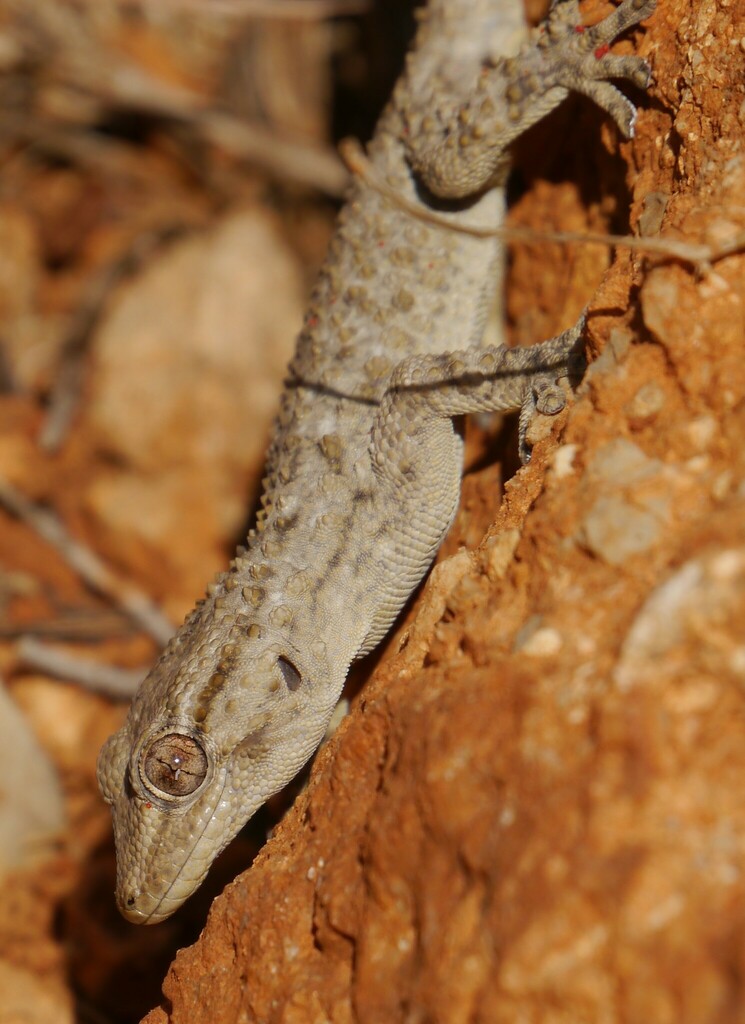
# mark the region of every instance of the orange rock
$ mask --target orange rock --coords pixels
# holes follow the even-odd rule
[[[217,899],[198,943],[179,953],[164,984],[165,1002],[145,1019],[150,1024],[231,1020],[389,1024],[397,1021],[668,1024],[739,1021],[741,1014],[745,909],[745,653],[745,496],[744,256],[732,256],[702,279],[688,268],[666,264],[644,274],[642,258],[622,258],[596,345],[605,345],[620,296],[629,295],[633,305],[624,319],[633,339],[588,380],[569,416],[564,445],[546,468],[541,445],[532,464],[491,499],[492,537],[510,539],[494,570],[494,542],[430,579],[400,635],[339,730],[318,756],[309,785],[249,870]],[[662,3],[641,47],[653,57],[655,85],[635,141],[622,149],[637,173],[628,177],[633,224],[649,191],[669,194],[661,230],[696,235],[727,218],[731,235],[742,228],[741,75],[735,55],[745,24],[733,6]],[[610,494],[654,515],[665,505],[649,544],[614,562],[583,546],[582,521],[595,500]],[[514,312],[581,304],[588,296],[559,272],[543,275],[551,250],[518,258]],[[656,467],[649,480],[593,472],[604,445],[631,436],[644,464]],[[580,196],[603,190],[581,144],[574,143]],[[480,509],[478,473],[465,483],[464,507]],[[449,542],[475,528],[462,512]],[[641,284],[642,318],[633,304]]]

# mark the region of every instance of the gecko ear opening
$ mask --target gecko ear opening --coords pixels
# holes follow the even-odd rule
[[[302,680],[301,674],[295,666],[286,658],[282,656],[278,656],[278,664],[288,689],[292,692],[296,691],[301,684]]]
[[[146,788],[168,796],[186,796],[195,792],[203,783],[207,775],[208,761],[204,748],[190,736],[177,733],[172,733],[159,737],[143,752],[140,771],[141,779]]]

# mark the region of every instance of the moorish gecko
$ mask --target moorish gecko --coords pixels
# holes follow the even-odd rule
[[[379,642],[430,565],[453,518],[459,498],[463,444],[451,417],[481,410],[521,410],[521,454],[528,452],[524,433],[534,409],[551,415],[564,406],[564,393],[557,383],[580,336],[582,323],[553,339],[529,348],[486,347],[482,341],[489,302],[497,282],[502,248],[495,238],[473,237],[444,224],[486,226],[502,222],[509,145],[574,90],[584,94],[609,113],[625,136],[633,134],[635,108],[607,79],[625,79],[646,87],[650,70],[642,59],[608,53],[615,36],[653,13],[655,0],[625,0],[597,26],[582,29],[577,0],[560,0],[537,30],[525,30],[520,0],[432,0],[421,18],[415,46],[369,146],[369,159],[378,177],[410,203],[438,212],[442,224],[412,216],[363,180],[354,182],[312,297],[285,390],[268,459],[268,479],[257,529],[168,645],[135,697],[125,724],[103,747],[98,768],[101,790],[112,807],[118,859],[117,900],[122,913],[132,922],[155,923],[170,915],[198,887],[215,857],[262,804],[290,780],[319,746],[351,664]]]

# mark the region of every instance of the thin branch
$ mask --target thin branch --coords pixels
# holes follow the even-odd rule
[[[71,100],[78,97],[184,124],[204,140],[256,165],[276,177],[309,186],[336,197],[342,194],[348,182],[348,176],[336,152],[329,147],[280,136],[276,132],[257,124],[250,124],[208,106],[201,95],[185,86],[164,81],[112,48],[98,54],[73,9],[62,3],[43,7],[43,17],[34,20],[22,0],[9,0],[11,9],[18,16],[19,40],[32,64],[43,66],[45,86],[69,91]]]
[[[55,378],[45,419],[39,438],[39,447],[48,452],[56,452],[65,440],[78,405],[84,372],[84,360],[90,340],[112,291],[126,278],[137,272],[158,246],[176,236],[181,230],[180,225],[166,224],[157,229],[139,234],[126,250],[99,271],[88,284],[85,295],[73,314],[61,348],[61,357]]]
[[[18,658],[25,666],[57,678],[76,683],[89,690],[117,699],[131,699],[146,674],[141,669],[131,670],[96,663],[42,643],[33,637],[24,637],[17,643],[16,650]]]
[[[155,0],[160,7],[164,3],[172,8],[181,8],[203,14],[268,19],[307,20],[316,21],[333,17],[358,15],[369,10],[370,6],[369,0]],[[142,6],[146,8],[152,0],[140,0]]]
[[[500,238],[506,241],[576,243],[600,244],[621,247],[640,252],[660,254],[695,266],[698,272],[705,273],[713,263],[745,249],[745,232],[741,232],[728,242],[715,247],[667,238],[644,238],[595,232],[553,231],[517,226],[496,226],[482,228],[455,222],[409,199],[387,184],[378,174],[356,139],[344,139],[339,148],[343,160],[353,174],[396,206],[418,219],[454,232],[480,238]]]
[[[38,639],[58,641],[64,643],[87,644],[117,637],[131,637],[133,629],[131,621],[115,608],[111,608],[62,613],[57,618],[41,619],[19,623],[10,622],[0,618],[0,639],[17,640],[22,637],[32,636]]]
[[[51,512],[31,502],[8,482],[0,480],[0,505],[31,528],[48,543],[52,545],[68,564],[91,589],[108,598],[162,647],[168,642],[174,631],[174,626],[143,591],[131,583],[121,579],[89,548],[68,534],[62,522]]]
[[[263,170],[279,178],[288,179],[319,190],[333,197],[341,197],[350,182],[343,164],[332,149],[284,138],[269,130],[254,124],[248,124],[228,115],[206,110],[201,116],[189,119],[207,140],[233,154],[254,163]]]
[[[281,179],[288,179],[338,198],[348,185],[348,175],[338,156],[331,148],[281,136],[274,131],[257,124],[249,124],[225,113],[205,107],[200,97],[187,89],[165,84],[143,70],[120,62],[99,75],[92,66],[83,74],[78,66],[69,69],[71,77],[65,84],[74,91],[155,117],[166,119],[186,125],[207,141]]]

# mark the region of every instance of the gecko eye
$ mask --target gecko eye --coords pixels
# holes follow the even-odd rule
[[[196,791],[204,781],[207,773],[208,764],[206,754],[202,746],[189,736],[175,733],[157,738],[145,753],[142,769],[143,781],[163,793],[174,796],[186,796]]]
[[[279,656],[277,660],[285,682],[289,690],[294,692],[298,689],[302,681],[300,672],[297,669],[290,661],[282,656]]]

